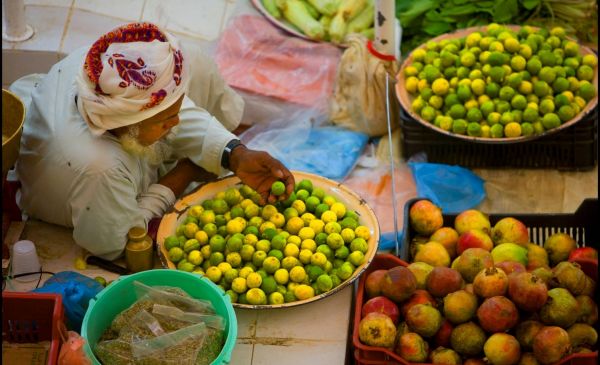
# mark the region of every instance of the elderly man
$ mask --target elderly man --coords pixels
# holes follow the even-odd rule
[[[27,76],[11,85],[11,89],[23,98],[27,106],[27,111],[16,174],[22,185],[18,204],[27,215],[51,223],[73,228],[75,242],[93,254],[111,260],[122,255],[129,228],[136,226],[146,227],[151,218],[162,216],[191,183],[206,179],[209,173],[221,175],[231,171],[260,194],[263,201],[275,201],[276,197],[270,195],[270,185],[278,179],[286,183],[286,194],[277,198],[282,200],[293,191],[294,179],[286,167],[266,153],[247,149],[231,131],[240,123],[243,102],[221,79],[214,64],[196,52],[186,52],[172,35],[149,23],[133,23],[118,28],[102,36],[91,47],[76,51],[52,67],[48,74]]]

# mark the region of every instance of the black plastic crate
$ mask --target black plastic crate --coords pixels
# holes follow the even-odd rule
[[[557,232],[563,232],[569,234],[577,242],[580,247],[591,246],[600,250],[600,240],[599,227],[596,220],[599,215],[599,207],[597,198],[589,198],[584,200],[574,213],[542,214],[490,214],[489,217],[492,228],[499,219],[507,217],[512,217],[517,219],[527,226],[531,243],[539,245],[543,245],[546,238]],[[407,262],[411,262],[412,257],[409,257],[409,246],[412,238],[416,236],[416,232],[410,227],[409,218],[409,211],[411,206],[417,201],[424,198],[415,198],[410,200],[405,204],[404,211],[403,239],[400,249],[399,257]],[[444,224],[445,227],[454,227],[454,220],[458,214],[443,214]]]
[[[598,163],[598,107],[576,124],[562,131],[530,141],[517,143],[503,144],[490,144],[466,141],[439,133],[424,126],[410,116],[403,108],[399,107],[400,114],[401,140],[402,157],[408,159],[415,154],[422,152],[426,152],[428,162],[462,166],[469,168],[549,168],[567,171],[577,170],[581,171],[592,170]]]

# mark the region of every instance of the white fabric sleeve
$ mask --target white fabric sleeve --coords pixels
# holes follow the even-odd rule
[[[217,175],[222,175],[229,172],[221,167],[221,161],[222,153],[227,143],[233,139],[239,138],[227,130],[217,119],[212,116],[205,110],[196,106],[191,99],[185,96],[179,116],[180,122],[173,130],[174,133],[167,138],[169,143],[174,149],[174,153],[178,159],[187,157],[196,164],[208,171]]]
[[[187,43],[184,48],[186,58],[189,59],[192,65],[190,74],[191,78],[188,88],[189,90],[186,95],[198,106],[204,109],[218,120],[227,130],[231,131],[238,127],[242,119],[244,108],[244,99],[230,87],[227,84],[220,74],[217,64],[207,55],[203,52],[201,48]]]
[[[122,255],[127,240],[127,234],[130,228],[136,226],[147,227],[146,214],[138,204],[134,185],[126,172],[114,169],[107,172],[97,174],[89,173],[79,181],[72,196],[71,203],[73,226],[73,236],[77,244],[95,255],[112,261]]]
[[[148,222],[153,218],[162,216],[166,211],[170,207],[176,202],[176,198],[173,192],[166,186],[159,184],[152,184],[146,192],[138,195],[137,199],[139,207],[140,208],[146,222]]]

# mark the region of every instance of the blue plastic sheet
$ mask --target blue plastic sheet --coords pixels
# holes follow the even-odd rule
[[[484,180],[469,170],[464,167],[441,164],[418,162],[409,162],[408,164],[413,174],[417,189],[418,196],[430,199],[435,204],[441,208],[444,213],[458,213],[466,210],[475,208],[482,202],[486,195],[484,187]]]
[[[38,293],[53,293],[61,295],[65,312],[66,324],[69,329],[80,332],[83,319],[88,307],[89,300],[95,297],[103,288],[98,282],[88,277],[72,271],[64,271],[56,274],[46,281],[43,286],[32,291]]]

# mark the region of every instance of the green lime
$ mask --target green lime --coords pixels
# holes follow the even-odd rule
[[[164,244],[165,250],[169,251],[171,248],[175,247],[179,247],[180,243],[180,242],[177,236],[173,235],[171,236],[169,236],[165,239]]]
[[[570,101],[568,97],[566,95],[562,94],[559,94],[554,97],[554,103],[557,109],[565,105],[570,105]]]
[[[433,121],[436,115],[436,112],[434,108],[430,106],[425,106],[421,111],[421,113],[420,114],[423,119],[429,122]]]
[[[542,123],[545,129],[548,130],[558,127],[561,123],[560,119],[558,115],[553,113],[548,113],[544,115],[542,119]]]
[[[575,110],[569,105],[564,105],[559,108],[559,109],[557,114],[562,122],[566,122],[574,118],[575,114]]]
[[[485,94],[489,96],[490,98],[494,98],[498,96],[500,88],[499,85],[494,82],[492,82],[487,84],[485,90]]]
[[[511,73],[506,80],[508,85],[509,86],[515,89],[519,88],[520,84],[521,86],[522,79],[522,75],[519,73]]]
[[[461,104],[456,104],[452,106],[451,105],[449,112],[449,116],[455,119],[459,119],[464,117],[466,113],[466,111],[465,107]]]
[[[554,105],[554,101],[549,99],[544,99],[540,104],[540,105],[539,109],[540,113],[545,114],[551,113],[553,112],[555,107]]]
[[[457,95],[459,100],[463,102],[467,101],[471,98],[472,94],[470,87],[468,85],[462,84],[464,85],[459,85],[457,89]]]
[[[535,82],[533,86],[534,94],[540,98],[545,96],[549,94],[551,90],[547,83],[544,81],[539,80]]]
[[[513,114],[509,111],[507,111],[501,114],[500,123],[505,126],[506,125],[512,122],[514,122],[514,118]]]
[[[477,122],[472,122],[468,124],[467,129],[467,133],[469,136],[480,137],[482,136],[482,132],[481,125]]]
[[[522,118],[524,122],[528,123],[532,123],[538,120],[539,117],[538,110],[534,109],[530,107],[528,107],[524,110]]]
[[[271,194],[272,194],[276,196],[283,195],[281,194],[285,193],[285,185],[283,182],[279,181],[275,181],[271,186]]]
[[[577,76],[579,80],[581,80],[592,81],[594,76],[594,70],[589,66],[584,64],[577,69]]]
[[[494,66],[490,71],[490,76],[491,80],[497,83],[501,83],[504,81],[505,75],[505,71],[503,67],[499,66]]]
[[[317,286],[322,292],[326,292],[332,289],[333,287],[333,283],[332,279],[329,275],[323,274],[318,277],[316,281]]]
[[[175,263],[179,262],[183,258],[184,254],[184,252],[181,248],[177,247],[172,247],[168,252],[168,254],[169,260]]]
[[[532,58],[527,61],[526,70],[532,75],[537,75],[540,71],[542,67],[542,62],[537,58]]]
[[[511,106],[516,109],[520,110],[524,110],[525,109],[527,105],[527,101],[525,97],[523,95],[517,94],[516,96],[515,94],[511,100]]]
[[[466,119],[470,122],[478,122],[482,120],[483,116],[481,111],[477,108],[472,108],[467,111]]]
[[[512,87],[508,86],[505,86],[500,89],[499,96],[501,100],[510,101],[513,97],[515,95],[515,91]]]
[[[262,289],[267,295],[277,291],[277,283],[274,277],[272,276],[267,276],[262,282],[260,289]]]
[[[538,52],[538,55],[543,66],[554,66],[556,63],[556,57],[551,51],[546,49],[543,49]],[[543,45],[542,48],[544,48]]]
[[[453,122],[452,129],[453,133],[460,134],[466,134],[467,124],[467,122],[463,119],[455,119]]]
[[[511,107],[510,103],[507,101],[498,99],[496,103],[496,111],[499,113],[503,113],[509,111],[510,111]]]
[[[590,83],[582,83],[584,84],[580,84],[580,89],[579,87],[578,95],[582,97],[585,101],[589,101],[594,98],[595,94],[596,96],[596,91],[594,85]]]
[[[499,124],[495,124],[490,127],[490,134],[492,138],[502,138],[504,134],[504,129],[503,125]]]
[[[526,122],[521,124],[521,134],[524,136],[529,136],[533,135],[534,131],[533,125],[530,123],[529,123]]]

